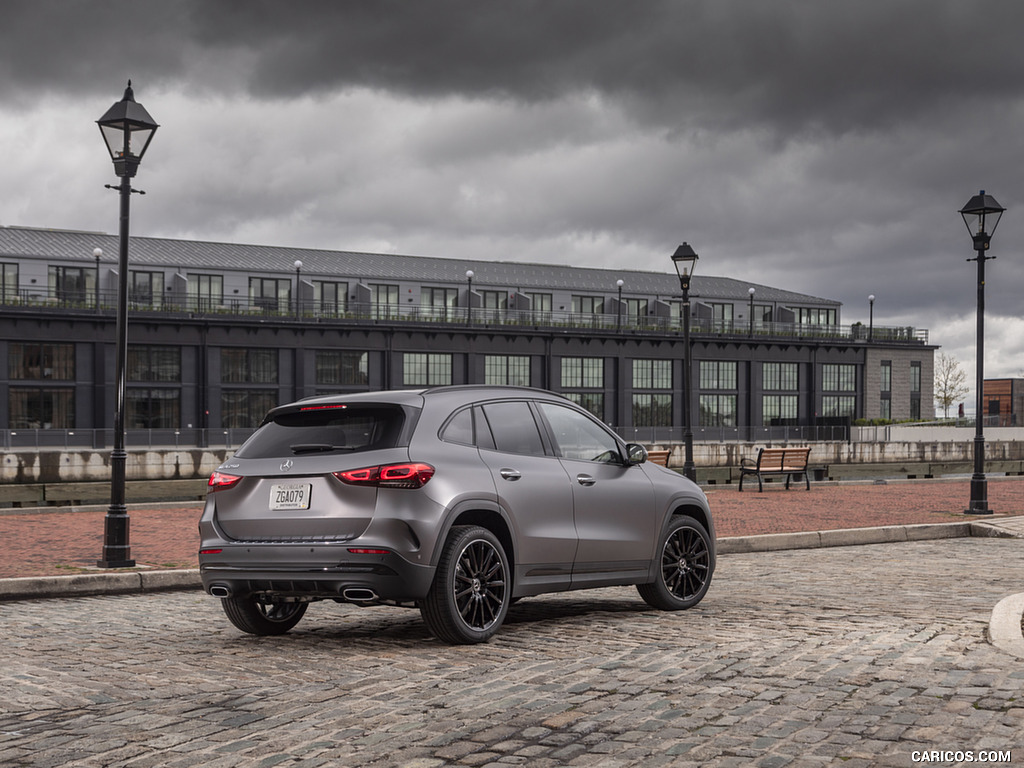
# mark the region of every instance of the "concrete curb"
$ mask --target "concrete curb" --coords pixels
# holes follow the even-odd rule
[[[176,570],[109,572],[58,576],[0,579],[0,601],[73,597],[201,588],[199,569]]]
[[[938,539],[969,537],[976,535],[973,529],[975,524],[968,522],[890,526],[810,532],[771,534],[764,535],[720,538],[717,542],[718,555],[739,554],[797,549],[889,543]],[[995,531],[985,535],[998,536],[1001,532]]]
[[[992,644],[1003,651],[1024,659],[1024,636],[1022,636],[1022,614],[1024,614],[1024,594],[1016,594],[1005,598],[997,604],[993,610],[989,626],[989,639]]]

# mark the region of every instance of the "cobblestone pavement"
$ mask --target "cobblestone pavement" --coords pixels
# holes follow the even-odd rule
[[[1013,763],[1024,762],[1024,664],[990,645],[985,636],[992,607],[1024,584],[1024,540],[970,538],[723,556],[708,598],[692,611],[673,614],[649,610],[629,588],[530,598],[513,606],[508,623],[489,645],[449,648],[430,638],[416,611],[314,604],[296,630],[279,638],[249,638],[230,627],[214,599],[195,591],[0,603],[0,766],[248,767],[297,766],[663,766],[910,766],[917,751],[948,757],[1011,752]]]

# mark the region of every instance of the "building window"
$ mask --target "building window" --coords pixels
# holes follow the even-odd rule
[[[317,315],[326,316],[336,316],[346,313],[348,306],[348,282],[333,282],[316,280],[312,282],[313,288],[314,311]]]
[[[822,390],[826,392],[856,392],[856,366],[851,364],[824,364],[822,368]]]
[[[911,362],[910,369],[910,419],[918,420],[922,419],[921,404],[922,378],[922,367],[919,361]],[[981,418],[981,410],[979,407],[978,412],[978,417]]]
[[[641,322],[646,319],[649,309],[649,304],[648,299],[628,298],[623,301],[625,307],[625,311],[631,323]]]
[[[18,297],[19,287],[19,276],[18,265],[14,263],[2,263],[0,266],[0,296],[4,302],[10,302]]]
[[[150,389],[130,387],[126,390],[125,413],[125,428],[136,429],[170,429],[180,426],[180,392],[176,389]]]
[[[711,303],[707,305],[712,311],[712,317],[715,328],[728,330],[732,328],[734,317],[734,304]]]
[[[572,298],[572,312],[576,314],[600,314],[604,312],[604,299],[600,296],[573,295]]]
[[[798,423],[799,397],[794,395],[763,394],[762,399],[762,412],[763,424],[767,426],[792,425]]]
[[[74,344],[47,344],[11,342],[8,349],[9,364],[8,377],[12,380],[60,380],[73,381],[75,377],[75,367]]]
[[[250,305],[261,310],[273,312],[288,312],[290,307],[292,282],[288,279],[249,277],[249,297]]]
[[[546,293],[525,293],[530,300],[531,310],[537,312],[551,312],[553,308],[552,294]]]
[[[242,390],[224,389],[221,396],[221,419],[223,428],[255,428],[261,423],[264,417],[276,404],[276,391]]]
[[[805,325],[830,326],[837,324],[837,313],[835,309],[814,308],[802,307],[795,307],[790,309],[794,312],[798,324]]]
[[[488,385],[530,386],[530,356],[509,356],[487,355],[484,360],[484,383]]]
[[[435,319],[448,320],[451,309],[457,306],[458,290],[453,288],[427,287],[421,288],[421,315]]]
[[[181,351],[179,347],[163,346],[129,345],[127,355],[126,378],[130,381],[169,382],[181,382]]]
[[[452,383],[452,367],[453,359],[451,354],[443,353],[405,353],[403,360],[403,385],[408,386],[437,386],[448,385]]]
[[[479,292],[481,299],[481,303],[480,307],[485,310],[502,310],[507,308],[507,296],[505,291],[484,290]]]
[[[128,298],[130,305],[146,308],[159,308],[163,306],[164,281],[164,274],[160,272],[134,271],[130,272]]]
[[[737,363],[733,361],[701,361],[699,369],[700,373],[700,390],[737,390]]]
[[[700,416],[700,426],[736,426],[736,409],[737,395],[701,394],[699,398]]]
[[[762,388],[766,391],[798,391],[798,374],[799,368],[797,363],[763,363],[762,368],[763,377]]]
[[[852,396],[824,395],[822,398],[822,415],[828,418],[845,417],[854,418],[856,414],[856,398]]]
[[[11,387],[9,391],[9,429],[32,429],[47,428],[70,429],[75,427],[74,390],[70,388],[33,388]]]
[[[222,348],[221,353],[221,382],[226,383],[269,384],[278,384],[278,354],[276,349],[254,349]]]
[[[316,381],[317,385],[352,386],[366,386],[368,382],[368,352],[348,352],[329,350],[318,350],[315,355]]]
[[[390,284],[370,284],[371,304],[371,316],[376,319],[385,319],[398,314],[399,304],[399,286]]]
[[[189,274],[187,278],[187,302],[190,309],[203,312],[219,307],[223,304],[223,279],[222,275],[204,274]]]
[[[94,301],[96,273],[95,267],[88,268],[78,267],[50,266],[48,272],[49,295],[62,303],[81,304],[90,304]]]
[[[632,383],[633,389],[649,389],[672,390],[672,363],[668,360],[637,359],[633,361],[633,368]]]
[[[600,358],[586,358],[568,357],[561,360],[561,389],[599,389],[604,387],[604,360]]]
[[[882,361],[880,368],[880,405],[879,414],[881,419],[890,420],[892,417],[891,399],[892,389],[892,365],[891,361]]]
[[[672,398],[670,394],[634,393],[632,397],[632,426],[672,426]]]
[[[570,401],[580,406],[599,419],[604,420],[604,393],[566,392],[562,394]]]

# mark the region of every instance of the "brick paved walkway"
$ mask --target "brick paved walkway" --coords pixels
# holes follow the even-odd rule
[[[762,494],[746,488],[741,494],[732,486],[708,487],[707,491],[720,537],[961,521],[970,496],[969,479],[890,482],[886,484],[812,484],[812,490],[785,490],[781,484],[768,484]],[[101,555],[105,508],[97,507],[84,511],[22,512],[4,509],[0,517],[0,578],[73,574],[93,568]],[[202,504],[194,503],[175,506],[130,509],[130,555],[141,565],[167,569],[197,568],[197,523]],[[989,478],[989,506],[996,512],[995,519],[1024,514],[1024,478]],[[994,519],[970,517],[974,521]]]

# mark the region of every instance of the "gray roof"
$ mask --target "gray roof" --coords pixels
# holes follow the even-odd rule
[[[133,266],[175,269],[179,271],[210,270],[294,275],[294,261],[302,260],[302,275],[307,278],[327,277],[363,281],[402,280],[424,283],[465,284],[467,268],[474,270],[474,287],[496,287],[524,292],[556,289],[605,294],[617,292],[617,280],[624,280],[624,294],[670,298],[680,296],[678,278],[674,273],[576,267],[490,260],[475,260],[225,243],[133,236],[130,242],[130,260]],[[95,264],[93,249],[102,248],[105,261],[117,260],[119,236],[96,232],[0,226],[0,256],[37,258]],[[840,302],[726,277],[697,275],[693,279],[692,295],[705,300],[748,300],[748,288],[756,287],[756,301],[839,307]]]

